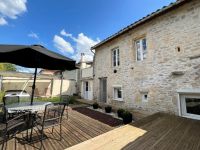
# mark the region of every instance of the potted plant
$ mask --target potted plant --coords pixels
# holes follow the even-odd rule
[[[133,118],[131,113],[129,111],[125,111],[122,113],[123,123],[126,124],[131,123]]]
[[[98,109],[99,108],[99,104],[98,103],[94,103],[93,105],[93,109]]]
[[[105,109],[106,114],[107,113],[111,113],[112,109],[112,107],[110,106],[106,106]]]
[[[125,111],[124,109],[118,109],[117,112],[118,117],[121,118],[122,118],[122,116]]]

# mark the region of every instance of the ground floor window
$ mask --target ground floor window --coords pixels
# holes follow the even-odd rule
[[[113,89],[113,96],[114,100],[123,101],[123,94],[122,87],[120,86],[114,86]]]
[[[196,96],[197,95],[182,95],[180,100],[181,106],[181,112],[182,116],[184,116],[190,118],[196,119],[200,119],[200,95]]]

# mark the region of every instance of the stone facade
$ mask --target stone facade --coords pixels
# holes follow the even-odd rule
[[[100,89],[99,84],[99,78],[107,77],[107,103],[117,107],[121,107],[146,110],[152,112],[163,111],[178,114],[179,110],[179,95],[176,90],[187,88],[200,88],[200,0],[190,0],[192,1],[177,8],[159,16],[119,36],[95,49],[94,72],[94,99],[98,101]],[[135,40],[142,37],[146,37],[147,43],[147,58],[143,61],[136,61],[136,57]],[[123,102],[113,100],[113,85],[121,85],[123,92]],[[112,50],[118,46],[120,53],[120,66],[116,67],[112,67]],[[142,92],[148,92],[148,102],[142,102]],[[117,69],[117,73],[113,72]]]

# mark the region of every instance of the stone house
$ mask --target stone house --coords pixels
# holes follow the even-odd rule
[[[145,17],[121,30],[117,33],[109,37],[90,49],[95,50],[94,67],[94,99],[101,102],[117,107],[131,108],[137,110],[143,110],[149,112],[156,112],[161,111],[191,118],[200,119],[200,0],[177,0],[177,1]]]

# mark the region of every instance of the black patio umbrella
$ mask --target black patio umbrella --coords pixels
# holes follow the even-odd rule
[[[34,79],[33,85],[32,88],[31,103],[32,105],[33,101],[35,86],[37,72],[37,68],[40,68],[52,70],[63,70],[61,71],[68,70],[72,70],[76,69],[75,65],[75,61],[71,59],[57,53],[51,51],[40,45],[30,45],[32,46],[26,45],[0,45],[0,62],[11,63],[25,67],[31,68],[35,68]]]

